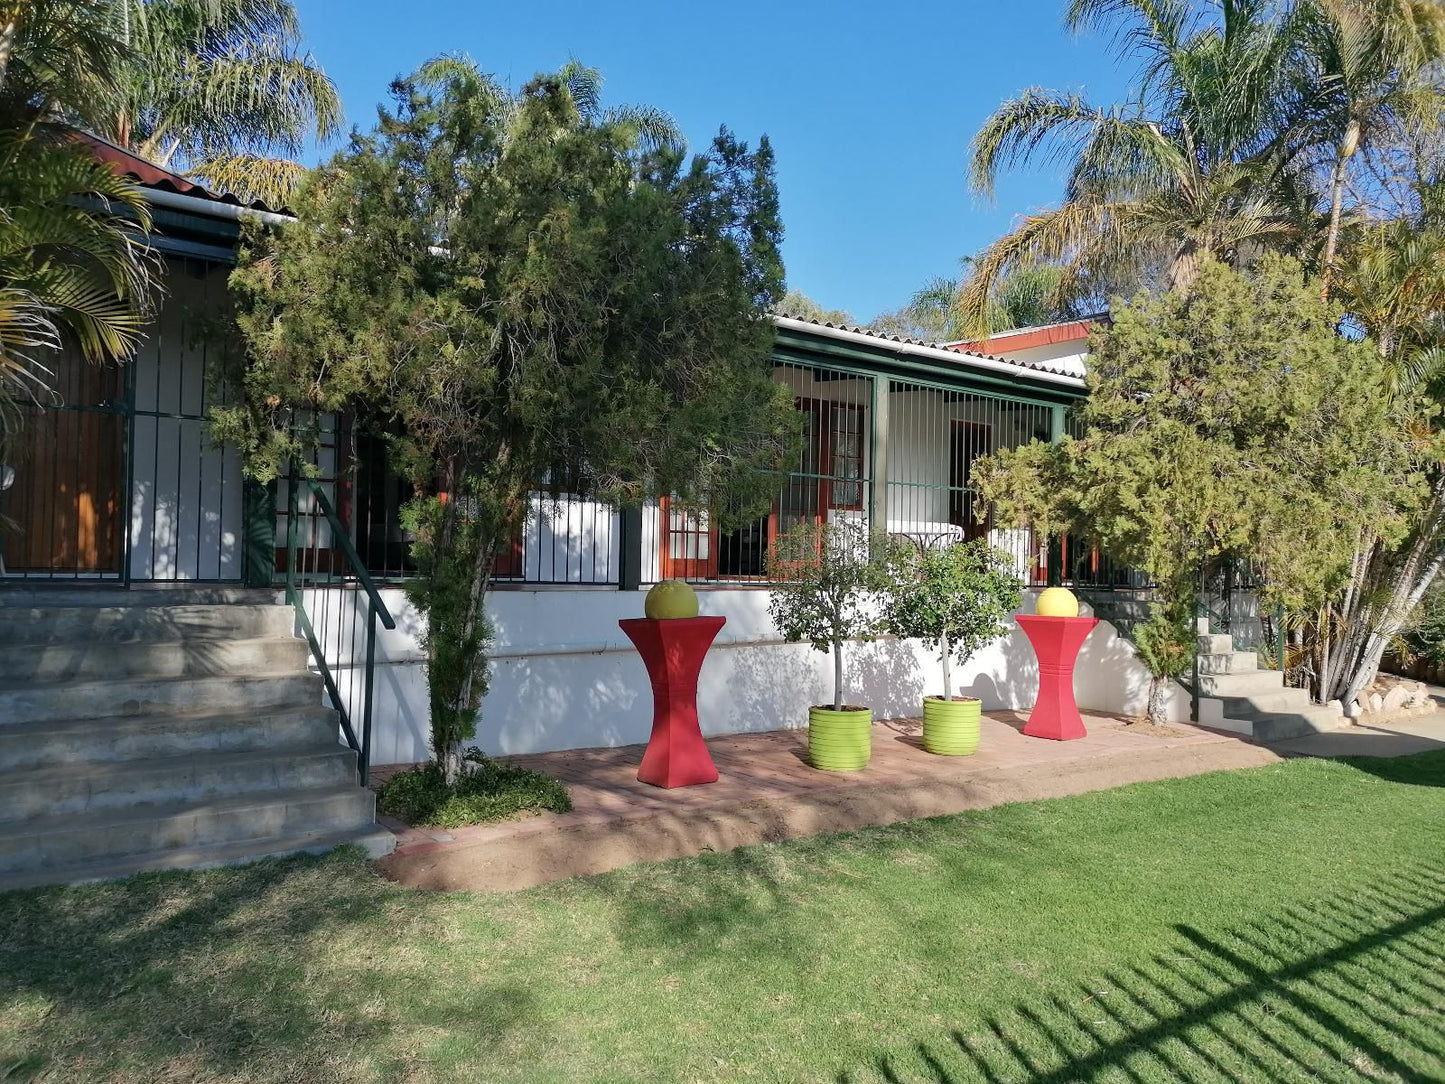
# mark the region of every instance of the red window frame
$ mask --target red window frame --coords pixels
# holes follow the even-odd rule
[[[794,487],[815,492],[815,500],[802,502],[806,507],[788,510],[795,522],[823,523],[830,511],[864,511],[867,498],[867,483],[864,470],[867,460],[867,417],[866,406],[811,397],[796,399],[797,409],[819,418],[816,470],[809,472],[790,472],[783,486],[785,492]],[[659,574],[661,579],[716,580],[721,539],[716,525],[701,526],[669,497],[659,501]],[[857,463],[857,480],[835,476],[837,463],[834,457],[839,430],[835,421],[842,416],[854,419],[857,453],[847,459]],[[766,543],[770,550],[778,537],[783,508],[781,498],[775,501],[767,518]],[[857,501],[838,504],[836,491],[840,484],[856,486]],[[688,556],[689,543],[682,542],[680,556],[674,556],[675,539],[696,539],[691,552],[706,556]],[[673,526],[674,512],[685,518],[681,527]]]

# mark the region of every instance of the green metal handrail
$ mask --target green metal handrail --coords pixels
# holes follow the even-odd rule
[[[395,630],[396,623],[359,556],[349,534],[322,487],[313,479],[304,477],[298,465],[293,463],[290,475],[285,572],[286,598],[295,610],[299,624],[331,701],[338,713],[341,729],[349,746],[358,754],[358,770],[361,784],[366,785],[369,780],[375,659],[376,622],[378,617],[386,630]],[[329,526],[333,545],[329,548],[333,554],[339,549],[346,562],[343,578],[350,578],[360,585],[368,600],[365,628],[365,664],[362,676],[361,705],[361,732],[358,737],[354,723],[351,702],[342,696],[333,673],[333,660],[328,660],[305,604],[304,572],[297,560],[301,486],[304,482]],[[335,666],[340,668],[341,660],[336,659]],[[340,638],[338,622],[338,652]]]

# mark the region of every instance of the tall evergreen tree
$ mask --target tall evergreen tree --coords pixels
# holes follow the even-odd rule
[[[777,489],[770,475],[793,447],[798,425],[788,391],[770,378],[771,308],[782,295],[779,224],[771,148],[765,139],[752,151],[724,131],[691,162],[674,146],[651,146],[631,121],[583,111],[563,78],[539,76],[514,100],[471,80],[400,81],[393,88],[395,106],[308,181],[297,201],[299,223],[256,238],[232,279],[249,348],[245,409],[218,414],[217,433],[243,441],[253,474],[273,472],[294,449],[291,410],[353,411],[395,433],[395,458],[421,495],[408,510],[420,572],[411,596],[428,617],[426,641],[434,753],[450,771],[475,723],[485,680],[485,595],[495,556],[520,531],[532,488],[564,471],[574,492],[619,505],[667,494],[728,519],[757,515]]]

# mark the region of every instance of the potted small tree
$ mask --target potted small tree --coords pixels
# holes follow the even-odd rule
[[[980,735],[981,701],[976,697],[954,697],[951,664],[955,660],[961,665],[982,648],[1008,631],[1008,619],[1021,603],[1021,584],[1010,555],[979,540],[937,548],[919,547],[903,538],[890,545],[884,613],[885,628],[899,637],[924,639],[936,642],[942,665],[943,694],[923,698],[924,746],[930,752],[946,755],[967,755],[976,752]]]
[[[844,644],[849,640],[874,636],[878,627],[877,592],[883,581],[881,562],[876,559],[866,527],[852,520],[829,524],[801,524],[779,537],[769,552],[767,567],[774,588],[769,604],[769,615],[787,642],[809,642],[817,651],[833,653],[834,691],[832,704],[809,707],[809,754],[812,765],[822,770],[853,771],[866,767],[871,755],[871,709],[845,703]]]

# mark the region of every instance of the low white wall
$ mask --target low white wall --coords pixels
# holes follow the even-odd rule
[[[490,684],[478,729],[477,744],[492,753],[519,753],[646,742],[653,708],[645,667],[616,621],[642,614],[643,592],[573,588],[494,591],[487,606],[496,629]],[[805,725],[808,705],[831,700],[831,658],[804,645],[781,644],[768,616],[766,590],[726,589],[699,591],[702,614],[726,616],[727,623],[704,663],[699,684],[699,715],[705,735],[765,731]],[[379,639],[373,727],[373,763],[421,761],[429,755],[425,676],[415,635],[420,620],[399,591],[388,591],[387,602],[398,619],[398,630]],[[848,701],[870,705],[879,719],[918,715],[922,696],[941,691],[940,663],[921,641],[883,640],[848,645],[845,656]],[[1082,708],[1137,715],[1144,713],[1149,681],[1131,646],[1103,622],[1087,640],[1076,667],[1075,695]],[[1024,635],[1016,628],[954,673],[959,693],[981,697],[986,709],[1031,707],[1037,692],[1037,663]],[[1175,686],[1170,711],[1175,720],[1188,719],[1188,694]],[[1023,608],[1032,613],[1032,595]]]

